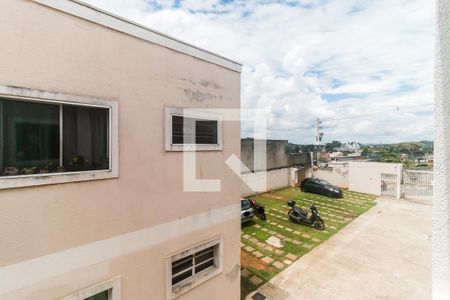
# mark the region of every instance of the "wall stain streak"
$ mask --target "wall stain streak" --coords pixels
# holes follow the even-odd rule
[[[238,264],[237,263],[229,273],[225,274],[226,279],[232,282],[232,281],[237,280],[235,279],[239,277],[240,265]]]
[[[218,100],[216,99],[222,100],[223,98],[223,96],[222,95],[218,96],[208,93],[203,92],[198,90],[186,89],[184,89],[185,95],[188,96],[191,101],[200,102],[210,101],[213,100]]]

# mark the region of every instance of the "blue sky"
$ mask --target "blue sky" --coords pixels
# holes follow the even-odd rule
[[[311,125],[316,117],[324,119],[326,141],[395,142],[433,138],[433,104],[434,1],[420,0],[259,0],[84,0],[89,3],[157,30],[244,63],[242,78],[242,107],[249,108],[262,107],[270,110],[269,136],[301,143],[310,143],[315,139]],[[250,127],[243,123],[242,136],[251,136]]]

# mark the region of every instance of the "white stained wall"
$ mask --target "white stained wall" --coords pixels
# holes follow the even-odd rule
[[[348,167],[348,163],[339,163],[337,164],[329,164],[330,168],[318,169],[314,170],[314,177],[325,180],[336,186],[343,188],[348,188],[349,184]]]
[[[287,187],[291,185],[291,178],[290,174],[291,172],[291,168],[282,168],[273,170],[242,174],[241,194],[244,197],[254,194],[256,192],[261,192],[274,190],[283,188]],[[265,190],[253,191],[251,187],[263,187],[266,182],[266,186]]]
[[[392,163],[368,162],[358,162],[349,162],[349,174],[348,172],[349,181],[348,188],[352,191],[376,195],[381,196],[381,174],[393,174],[397,175],[397,198],[400,199],[402,167],[402,164]]]
[[[239,299],[240,227],[239,204],[240,180],[224,162],[224,158],[240,154],[240,127],[238,122],[223,122],[223,149],[218,151],[197,151],[196,166],[201,178],[220,179],[222,191],[205,193],[183,191],[183,152],[165,151],[165,107],[238,109],[240,105],[240,79],[239,66],[229,65],[224,59],[102,12],[73,0],[44,0],[34,1],[0,0],[0,40],[9,50],[0,52],[0,84],[7,87],[0,89],[2,97],[13,97],[19,89],[25,97],[56,100],[81,99],[88,101],[103,99],[117,104],[111,108],[118,117],[116,143],[120,177],[100,180],[96,173],[89,173],[91,181],[0,189],[0,299],[16,300],[33,299],[59,299],[120,276],[122,300],[147,299],[161,300],[166,298],[171,280],[166,268],[166,258],[202,243],[219,238],[223,238],[223,272],[180,296],[176,300],[222,299]],[[30,181],[41,183],[42,178],[26,177]],[[175,201],[178,210],[172,209]]]
[[[435,161],[434,168],[433,212],[432,253],[432,281],[433,299],[450,299],[450,224],[449,220],[450,216],[450,165],[449,161],[450,153],[450,47],[450,1],[446,0],[437,0],[437,28],[435,60],[435,129],[434,136],[435,140],[434,149],[434,157]]]

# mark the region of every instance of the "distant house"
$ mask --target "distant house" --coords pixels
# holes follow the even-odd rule
[[[1,0],[0,5],[0,35],[2,39],[0,85],[0,298],[11,300],[27,299],[104,300],[238,299],[240,294],[239,264],[240,212],[240,182],[223,160],[233,154],[240,155],[240,127],[222,120],[218,114],[209,114],[206,108],[240,108],[240,65],[236,62],[73,0]],[[221,181],[221,192],[184,192],[182,147],[187,144],[198,146],[196,164],[201,179],[214,178]],[[205,109],[203,113],[185,112],[186,108]]]
[[[360,144],[356,142],[345,142],[347,143],[343,143],[340,147],[336,149],[336,151],[343,152],[358,152],[360,149]]]
[[[328,157],[329,161],[336,162],[343,162],[347,161],[360,160],[362,159],[361,152],[362,151],[358,151],[354,153],[345,153],[345,154],[342,152],[333,152],[329,154],[328,153]]]

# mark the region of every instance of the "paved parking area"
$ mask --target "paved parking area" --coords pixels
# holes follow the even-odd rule
[[[431,299],[431,206],[415,202],[380,198],[377,205],[352,222],[331,238],[302,257],[259,289],[264,294],[273,300],[328,299]]]
[[[329,198],[324,196],[302,192],[297,188],[287,188],[256,196],[257,201],[265,206],[266,210],[267,220],[263,221],[257,218],[253,221],[243,225],[241,239],[241,299],[245,299],[247,295],[271,279],[298,259],[325,241],[359,216],[375,205],[375,196],[357,193],[344,190],[344,198],[339,199]],[[325,230],[320,231],[308,226],[293,223],[286,217],[290,208],[286,203],[288,199],[293,199],[306,210],[314,203],[319,210],[322,217],[325,221],[326,226]]]

